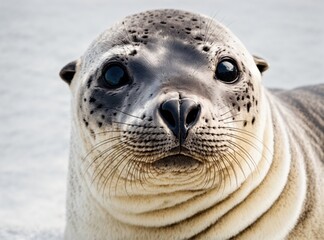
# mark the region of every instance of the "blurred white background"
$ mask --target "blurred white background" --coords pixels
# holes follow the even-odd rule
[[[274,0],[262,1],[254,0],[238,1],[220,0],[212,1],[184,0],[180,1],[168,0],[140,0],[136,1],[124,0],[115,1],[93,0],[58,0],[54,1],[34,0],[0,0],[0,173],[0,239],[16,240],[21,239],[61,239],[64,226],[66,179],[68,160],[69,134],[69,88],[58,76],[59,69],[66,63],[79,57],[96,36],[124,16],[144,10],[160,8],[176,8],[201,13],[212,17],[224,23],[237,35],[252,53],[263,57],[269,61],[270,68],[264,77],[264,83],[267,87],[284,88],[291,88],[309,84],[323,83],[324,57],[324,0]]]

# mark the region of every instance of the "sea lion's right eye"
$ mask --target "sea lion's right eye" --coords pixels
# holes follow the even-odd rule
[[[106,87],[114,89],[114,88],[118,88],[122,86],[127,84],[130,80],[129,73],[128,75],[127,71],[124,66],[118,63],[111,63],[106,66],[103,71],[103,81],[106,86]]]

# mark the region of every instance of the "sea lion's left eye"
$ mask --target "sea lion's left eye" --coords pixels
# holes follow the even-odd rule
[[[125,68],[125,67],[118,63],[112,63],[110,64],[104,68],[103,73],[103,79],[104,83],[108,88],[112,88],[112,89],[121,87],[122,86],[127,84],[130,80],[129,76]]]
[[[234,60],[230,59],[224,59],[218,63],[217,68],[216,66],[215,78],[223,82],[228,83],[233,83],[237,81],[239,76],[239,71],[237,65]]]

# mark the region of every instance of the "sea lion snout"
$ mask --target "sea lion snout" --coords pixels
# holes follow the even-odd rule
[[[180,99],[172,98],[174,99],[169,99],[161,103],[158,113],[160,117],[161,117],[163,121],[172,132],[179,141],[182,145],[188,134],[188,132],[197,122],[200,116],[201,107],[199,103],[189,98]]]

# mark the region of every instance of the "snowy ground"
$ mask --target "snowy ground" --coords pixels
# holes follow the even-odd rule
[[[66,178],[68,161],[69,131],[69,90],[65,83],[58,78],[58,72],[63,65],[81,55],[93,38],[114,22],[126,15],[146,9],[163,8],[178,8],[202,13],[214,17],[229,26],[247,46],[250,51],[267,59],[272,67],[265,75],[264,84],[269,87],[277,87],[290,88],[302,85],[319,83],[324,81],[322,74],[324,67],[324,32],[323,23],[324,1],[316,0],[227,1],[223,0],[213,1],[185,1],[163,0],[155,1],[143,0],[139,1],[121,0],[117,1],[83,0],[79,1],[9,0],[0,0],[0,134],[0,239],[17,240],[23,239],[34,240],[39,239],[56,240],[61,239],[64,226]]]

